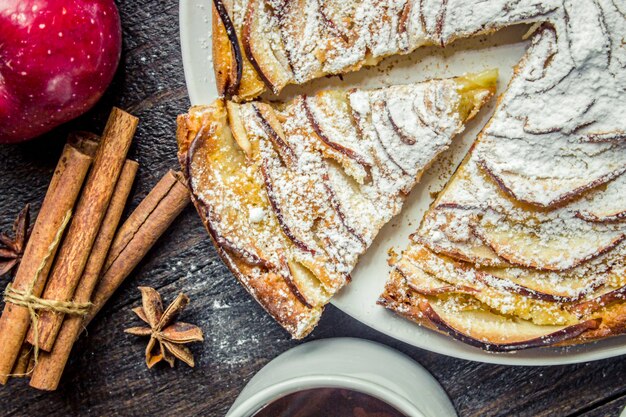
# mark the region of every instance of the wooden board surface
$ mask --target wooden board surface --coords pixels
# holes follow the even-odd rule
[[[76,346],[59,390],[53,393],[43,393],[28,388],[26,381],[15,380],[0,389],[0,415],[7,416],[196,415],[223,416],[247,381],[269,360],[297,344],[266,315],[237,283],[219,259],[194,211],[190,206],[174,224],[95,320]],[[0,230],[9,229],[13,219],[25,202],[32,202],[36,214],[67,133],[79,129],[101,132],[111,105],[117,105],[140,117],[139,129],[130,153],[141,165],[130,209],[134,207],[168,168],[176,167],[175,116],[188,108],[178,35],[178,2],[161,0],[127,0],[119,2],[124,28],[124,52],[121,67],[112,86],[97,107],[88,114],[40,139],[23,145],[0,147]],[[554,367],[509,367],[475,363],[449,358],[414,348],[382,335],[362,325],[331,306],[309,340],[341,336],[361,337],[384,343],[402,351],[422,364],[438,379],[452,399],[460,417],[515,416],[617,416],[626,403],[626,361],[619,358],[578,365]],[[193,300],[183,316],[185,320],[199,325],[205,330],[206,342],[191,346],[196,358],[196,369],[191,369],[179,363],[174,370],[162,365],[148,371],[144,363],[145,340],[124,334],[122,329],[139,324],[130,309],[140,303],[138,284],[156,287],[168,303],[182,290]],[[6,278],[0,278],[0,288],[6,284]]]

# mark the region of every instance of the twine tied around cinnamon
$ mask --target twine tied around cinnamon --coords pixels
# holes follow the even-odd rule
[[[60,243],[63,234],[71,218],[72,214],[70,209],[66,214],[53,240],[49,246],[46,254],[43,258],[34,276],[27,289],[22,291],[12,288],[11,284],[8,284],[4,292],[4,302],[10,303],[28,308],[31,320],[31,325],[34,331],[33,357],[36,366],[39,354],[39,336],[38,325],[39,317],[37,313],[38,310],[49,310],[55,312],[73,315],[79,315],[83,316],[87,315],[93,303],[77,303],[69,301],[48,300],[37,297],[33,295],[34,287],[38,280],[40,275]],[[14,374],[9,376],[26,376],[33,372],[32,368],[28,373],[16,375]]]

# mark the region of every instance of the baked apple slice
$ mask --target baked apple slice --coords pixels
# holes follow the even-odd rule
[[[363,35],[365,38],[369,53],[374,58],[379,59],[392,54],[407,50],[408,46],[408,40],[405,34],[400,31],[400,21],[404,7],[408,1],[404,0],[391,2],[384,0],[367,0],[367,8],[363,13]]]
[[[326,161],[327,169],[327,176],[325,180],[332,203],[335,207],[347,229],[351,231],[353,235],[367,247],[371,244],[381,227],[388,221],[387,217],[382,216],[377,204],[365,193],[362,190],[360,185],[355,181],[353,177],[348,175],[341,166],[332,160]]]
[[[217,89],[220,95],[234,95],[239,89],[242,77],[243,65],[243,54],[238,40],[236,35],[236,31],[226,6],[227,2],[223,0],[215,0],[212,6],[212,17],[213,65]],[[232,2],[228,2],[229,3],[232,8]]]
[[[603,265],[598,265],[588,268],[583,265],[578,268],[563,272],[550,272],[521,268],[481,268],[478,273],[481,278],[486,281],[503,281],[502,285],[509,285],[521,294],[550,301],[565,302],[574,302],[595,293],[597,289],[605,286],[611,277],[610,267]]]
[[[581,203],[577,213],[578,217],[587,221],[599,223],[618,222],[626,219],[626,199],[622,198],[615,198],[615,196],[621,196],[626,195],[626,174],[622,174],[595,192],[592,192],[589,198],[585,198]]]
[[[626,285],[623,275],[618,271],[613,270],[613,266],[620,262],[623,256],[623,245],[612,253],[567,271],[562,272],[538,271],[533,269],[513,267],[487,267],[468,264],[464,262],[450,262],[465,270],[459,274],[452,272],[445,273],[443,282],[450,281],[453,277],[467,275],[470,269],[472,279],[480,283],[505,290],[512,293],[539,300],[563,303],[577,302],[590,297],[596,297],[602,292]],[[412,244],[403,254],[396,266],[406,272],[406,277],[416,267],[427,270],[436,275],[436,270],[441,268],[439,258],[448,259],[440,253],[436,254],[417,244]],[[417,275],[421,276],[420,272],[416,271]]]
[[[567,162],[561,161],[557,165],[565,166],[570,165],[575,167],[569,172],[561,172],[554,174],[547,172],[543,174],[532,174],[532,170],[516,172],[502,168],[507,164],[496,159],[504,156],[496,152],[492,152],[493,148],[487,149],[486,145],[480,147],[479,151],[492,156],[481,159],[480,165],[507,194],[511,195],[514,199],[541,207],[553,207],[570,201],[580,196],[585,192],[609,182],[626,172],[626,166],[613,155],[626,154],[626,145],[616,145],[616,149],[605,151],[611,154],[603,159],[598,150],[581,151],[579,155],[570,156],[574,161]],[[592,165],[586,152],[592,153],[596,157]],[[565,157],[555,155],[552,159],[556,161]],[[527,147],[536,147],[536,144],[529,143]],[[536,172],[540,171],[542,167],[535,167]],[[517,150],[521,153],[532,153]],[[529,159],[535,157],[529,155]],[[583,165],[589,167],[583,169]]]
[[[240,36],[245,18],[245,11],[248,4],[247,0],[214,0],[212,10],[213,64],[219,95],[233,96],[238,100],[244,100],[258,96],[264,91],[265,85],[248,59],[244,51]]]
[[[325,32],[322,25],[319,2],[312,2],[305,0],[275,0],[271,2],[276,12],[280,35],[287,59],[293,71],[293,82],[300,83],[325,75],[322,69],[322,47],[326,40]]]
[[[493,313],[483,309],[451,309],[448,303],[423,298],[419,303],[419,308],[423,315],[436,329],[473,346],[489,351],[498,352],[514,351],[532,348],[557,345],[569,342],[579,337],[585,332],[597,329],[600,325],[600,319],[592,319],[573,324],[561,326],[549,325],[537,325],[529,321],[509,317]]]
[[[280,24],[278,15],[279,10],[272,10],[265,0],[250,0],[247,10],[242,32],[242,42],[247,57],[259,76],[272,91],[277,94],[285,86],[292,81],[294,76],[288,60],[286,51],[278,29]]]
[[[304,111],[308,120],[319,139],[320,148],[327,157],[337,160],[349,174],[361,185],[368,180],[370,169],[373,163],[367,144],[365,144],[352,118],[352,111],[348,99],[348,93],[340,90],[324,90],[313,96],[305,96],[302,103]]]
[[[582,300],[596,297],[606,292],[626,285],[626,276],[623,271],[622,263],[626,252],[626,244],[622,243],[615,248],[601,256],[566,271],[541,271],[534,269],[514,267],[504,267],[500,268],[488,267],[479,267],[479,274],[486,274],[488,279],[504,280],[536,293],[545,299],[552,299],[563,302],[578,302]]]
[[[452,284],[442,280],[425,271],[413,262],[404,261],[396,265],[391,274],[399,274],[405,281],[408,287],[412,290],[420,294],[428,296],[429,295],[435,296],[436,295],[460,293],[458,294],[472,294],[476,292],[475,288],[462,284]]]
[[[402,24],[404,11],[409,1],[389,2],[382,0],[369,0],[362,2],[341,2],[336,0],[320,2],[307,2],[302,0],[289,2],[276,2],[275,8],[280,10],[280,32],[291,64],[294,71],[294,81],[299,84],[326,75],[356,70],[365,65],[374,65],[387,55],[407,51],[409,47],[406,26]]]
[[[360,69],[363,65],[374,65],[379,61],[367,55],[367,46],[363,39],[365,34],[363,27],[363,20],[357,14],[358,7],[364,3],[348,2],[341,0],[326,0],[319,3],[320,22],[323,29],[324,37],[319,43],[318,55],[323,64],[324,71],[328,74],[336,74]]]
[[[547,271],[562,271],[570,269],[599,256],[615,248],[626,236],[621,230],[594,225],[574,217],[557,217],[543,221],[539,220],[533,223],[531,218],[523,222],[514,222],[509,217],[489,212],[475,225],[474,230],[478,237],[499,256],[512,264]]]
[[[312,308],[323,308],[329,302],[334,292],[327,291],[318,278],[307,266],[315,265],[309,260],[298,260],[294,258],[286,262],[290,273],[285,275],[286,279],[292,287],[292,291],[296,292],[305,304]]]
[[[571,311],[582,316],[602,310],[611,304],[621,301],[626,301],[626,285],[618,288],[603,292],[603,293],[592,298],[578,303],[571,307]]]

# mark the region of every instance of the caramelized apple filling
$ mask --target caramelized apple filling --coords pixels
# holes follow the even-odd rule
[[[452,296],[464,299],[473,298],[493,311],[503,315],[519,317],[539,325],[555,325],[572,324],[578,322],[578,318],[567,309],[567,303],[543,300],[538,297],[529,297],[521,292],[519,288],[505,281],[495,280],[488,275],[479,273],[468,265],[431,252],[424,248],[413,248],[403,254],[403,259],[398,263],[398,267],[402,270],[409,286],[418,292],[434,294],[438,297],[446,298]],[[428,291],[419,291],[428,279]],[[437,282],[433,283],[433,279],[440,282],[437,289]],[[420,270],[429,275],[424,277]]]
[[[498,77],[498,69],[491,69],[478,73],[474,73],[455,78],[457,85],[457,91],[460,95],[460,101],[457,110],[462,121],[466,120],[474,115],[477,108],[477,104],[483,102],[485,97],[495,94]]]

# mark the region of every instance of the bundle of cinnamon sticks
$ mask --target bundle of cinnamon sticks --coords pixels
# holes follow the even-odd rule
[[[138,123],[138,118],[114,107],[100,141],[92,134],[78,134],[68,140],[54,173],[14,279],[4,292],[5,305],[0,321],[0,384],[5,384],[11,376],[30,376],[30,386],[44,390],[56,390],[74,343],[83,328],[100,309],[189,202],[189,193],[179,173],[169,171],[122,225],[118,228],[139,164],[126,158]]]

